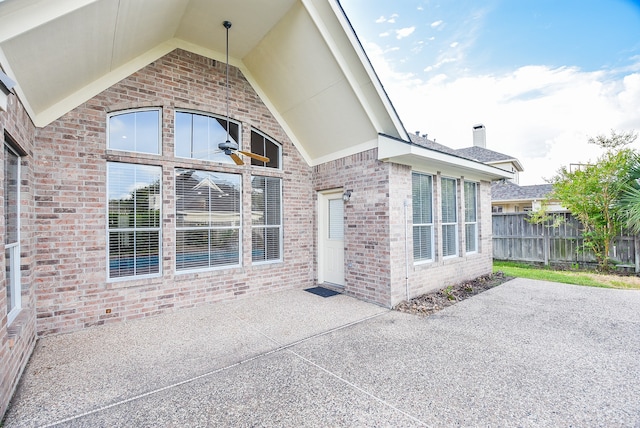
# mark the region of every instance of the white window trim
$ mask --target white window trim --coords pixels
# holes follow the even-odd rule
[[[159,212],[160,220],[158,228],[146,228],[143,230],[155,231],[159,232],[158,236],[159,248],[158,258],[159,268],[157,273],[149,274],[114,277],[110,277],[110,232],[117,230],[109,229],[109,180],[110,176],[109,171],[109,164],[121,163],[119,162],[107,162],[107,175],[106,186],[107,190],[106,215],[107,222],[106,229],[106,265],[107,283],[119,282],[136,280],[148,278],[155,278],[163,276],[163,235],[162,231],[163,207],[163,191],[162,180],[163,174],[160,166],[160,213]],[[117,232],[140,231],[136,228],[118,228]],[[139,164],[124,162],[129,165],[156,166],[147,164]]]
[[[434,234],[435,224],[433,204],[434,204],[434,186],[435,176],[432,174],[425,173],[417,171],[412,171],[412,181],[413,179],[413,174],[427,176],[431,177],[431,223],[414,223],[412,218],[412,233],[415,226],[431,226],[431,252],[431,258],[427,259],[414,259],[414,265],[419,265],[431,263],[435,262],[435,245]],[[411,254],[414,254],[413,250]]]
[[[466,188],[464,189],[465,193],[465,219],[464,217],[465,224],[465,254],[474,254],[478,253],[479,240],[480,236],[479,237],[478,215],[479,211],[478,207],[479,195],[480,184],[477,182],[468,180],[464,180],[463,186],[467,183],[471,183],[475,184],[475,199],[476,203],[475,210],[475,221],[471,222],[467,222],[466,217]],[[467,237],[466,234],[466,226],[471,224],[475,225],[475,249],[471,251],[467,251],[466,248]]]
[[[440,226],[440,233],[441,237],[440,242],[442,250],[442,260],[457,258],[460,256],[459,239],[460,216],[458,199],[459,195],[459,181],[457,178],[449,177],[441,177],[440,194],[440,219],[442,220]],[[454,199],[456,204],[455,211],[456,217],[456,221],[446,223],[443,221],[442,208],[443,199],[442,180],[452,180],[455,185]],[[444,255],[444,226],[454,226],[455,234],[455,254],[448,255]]]
[[[202,159],[190,157],[180,156],[177,153],[176,130],[176,118],[178,113],[185,113],[198,115],[218,119],[227,120],[226,116],[190,109],[176,109],[174,112],[174,125],[173,129],[174,137],[174,157],[178,159],[187,159],[205,162],[221,163],[219,162],[213,161],[206,159]],[[242,122],[229,118],[229,122],[238,125],[238,140],[239,150],[242,150],[242,135],[243,131]],[[234,162],[228,163],[230,164],[222,163],[223,165],[233,167],[239,167]]]
[[[142,108],[139,108],[115,111],[108,114],[107,119],[106,135],[107,143],[107,149],[109,150],[127,153],[133,153],[141,155],[154,156],[162,156],[162,109],[158,107],[146,107]],[[113,148],[110,145],[110,126],[111,118],[116,116],[133,113],[143,112],[146,111],[158,111],[158,153],[153,153],[143,152]]]
[[[278,153],[278,168],[273,168],[265,166],[251,165],[254,168],[261,168],[265,170],[274,171],[282,171],[282,156],[283,148],[282,144],[277,141],[265,133],[254,127],[251,127],[250,131],[255,132],[260,135],[274,144],[279,148]]]
[[[269,178],[275,178],[279,179],[280,183],[280,217],[278,226],[259,225],[255,226],[252,223],[252,231],[255,229],[279,228],[279,236],[280,256],[278,259],[268,260],[253,261],[253,256],[251,257],[253,265],[264,265],[269,264],[282,263],[284,259],[284,241],[283,237],[284,223],[284,218],[283,213],[284,209],[283,192],[283,181],[284,181],[281,177],[277,177],[261,176],[257,174],[251,174],[250,179],[257,176]],[[268,169],[274,170],[274,168],[270,168]],[[251,249],[253,252],[253,245]]]
[[[20,208],[21,204],[19,203],[21,196],[20,182],[21,172],[21,156],[9,145],[5,143],[4,146],[18,158],[17,167],[18,182],[16,188],[16,197],[18,202],[17,207],[17,217],[16,221],[17,233],[16,242],[5,246],[5,253],[8,248],[12,254],[12,264],[11,269],[12,279],[11,283],[13,287],[12,291],[13,305],[12,310],[7,313],[7,325],[10,325],[16,318],[22,310],[22,295],[21,272],[20,268],[21,264],[20,256],[21,252],[21,212]]]
[[[243,186],[244,174],[233,172],[210,171],[199,169],[198,171],[231,175],[236,175],[240,177],[240,188],[239,192],[241,196],[240,205],[240,217],[238,226],[228,227],[179,227],[174,223],[176,232],[179,230],[238,230],[239,240],[239,245],[238,249],[239,255],[237,264],[229,265],[210,266],[187,269],[177,269],[177,239],[174,245],[174,271],[176,275],[204,272],[216,271],[241,268],[243,265],[243,218],[244,214],[243,191]],[[177,201],[177,187],[175,181],[175,171],[178,169],[189,169],[182,167],[176,167],[174,170],[174,196]],[[177,214],[177,203],[173,212]]]

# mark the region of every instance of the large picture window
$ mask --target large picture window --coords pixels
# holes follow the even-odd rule
[[[233,164],[233,160],[218,149],[218,145],[226,141],[227,137],[227,119],[189,112],[182,112],[178,111],[175,117],[175,155],[178,157],[196,159]],[[240,127],[237,122],[229,121],[229,140],[239,145],[239,139]]]
[[[160,274],[161,197],[161,167],[154,166],[120,163],[108,163],[108,201],[109,278],[133,277]]]
[[[441,203],[442,215],[442,239],[443,257],[450,257],[458,255],[458,240],[457,207],[457,180],[449,178],[441,178],[441,187],[442,199]]]
[[[19,231],[20,219],[20,193],[19,189],[20,181],[20,157],[9,147],[5,144],[4,149],[4,204],[5,236],[4,235],[5,257],[6,299],[7,303],[8,325],[12,322],[21,310],[21,289],[20,266],[20,235]]]
[[[277,261],[282,259],[282,214],[281,191],[281,178],[254,176],[251,181],[252,183],[252,259],[254,262],[269,261]]]
[[[176,189],[176,270],[180,271],[228,266],[236,266],[240,265],[241,219],[241,175],[201,171],[190,169],[175,169]]]
[[[132,152],[154,154],[160,154],[160,109],[152,109],[150,110],[142,110],[121,112],[110,115],[108,121],[108,148],[114,150],[128,151]]]
[[[465,249],[467,253],[476,252],[477,250],[478,233],[477,216],[477,183],[473,182],[465,181],[464,186],[465,212]]]
[[[251,159],[251,165],[280,169],[281,147],[280,145],[261,133],[255,130],[251,130],[251,152],[257,154],[268,157],[270,161],[265,163],[255,159]]]
[[[412,173],[412,195],[413,217],[413,249],[414,261],[426,261],[433,260],[433,216],[432,203],[433,199],[432,176],[418,173]]]

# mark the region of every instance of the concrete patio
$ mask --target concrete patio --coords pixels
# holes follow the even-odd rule
[[[517,279],[425,318],[395,312],[341,295],[325,298],[297,290],[196,308],[154,318],[88,329],[77,333],[40,339],[5,419],[4,426],[426,426],[640,426],[640,292],[591,288]]]

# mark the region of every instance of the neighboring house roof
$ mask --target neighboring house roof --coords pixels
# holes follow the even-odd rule
[[[546,198],[552,191],[552,184],[546,184],[521,186],[509,181],[497,181],[492,183],[492,202],[502,202],[542,200]]]
[[[493,164],[510,162],[513,163],[518,171],[522,172],[524,169],[518,159],[512,156],[497,152],[478,146],[471,146],[473,147],[464,148],[456,150],[456,153],[465,157],[473,159],[488,164]]]

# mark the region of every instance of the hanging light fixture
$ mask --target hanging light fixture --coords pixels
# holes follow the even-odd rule
[[[237,142],[231,141],[230,134],[230,124],[229,105],[230,101],[229,92],[229,30],[232,26],[232,22],[224,20],[223,25],[226,30],[226,80],[225,85],[226,107],[226,142],[218,144],[218,148],[231,158],[237,165],[244,165],[243,161],[238,154],[239,153],[247,156],[262,162],[268,163],[270,160],[268,157],[249,152],[239,150]]]

